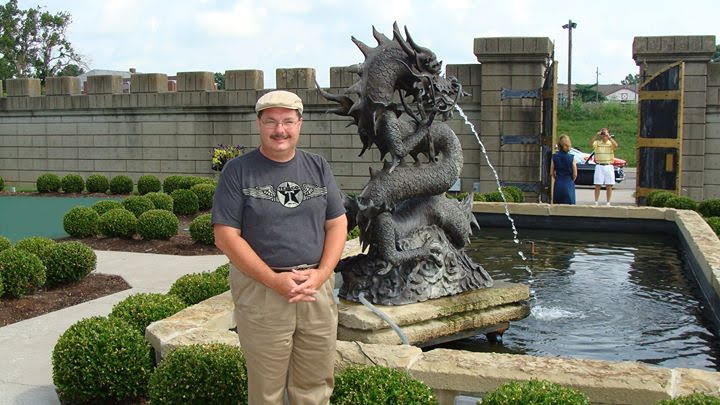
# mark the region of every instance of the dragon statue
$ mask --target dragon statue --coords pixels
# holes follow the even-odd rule
[[[463,95],[462,86],[456,78],[441,76],[442,64],[432,51],[416,44],[405,27],[405,39],[395,23],[392,41],[373,27],[373,35],[379,44],[373,48],[352,37],[353,41],[365,56],[364,63],[348,67],[360,79],[341,94],[332,94],[316,86],[325,98],[339,104],[329,112],[353,118],[349,125],[356,125],[363,144],[360,156],[374,144],[385,163],[381,170],[370,168],[370,180],[358,196],[345,198],[349,228],[359,227],[362,250],[368,252],[341,260],[336,269],[344,276],[340,296],[347,300],[358,301],[361,294],[376,304],[397,305],[417,302],[490,286],[494,283],[487,272],[468,257],[464,249],[477,223],[472,213],[472,194],[463,201],[447,199],[444,194],[459,178],[463,162],[462,150],[458,138],[444,121],[452,117],[452,109]]]

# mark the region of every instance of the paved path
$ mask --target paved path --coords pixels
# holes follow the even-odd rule
[[[626,168],[625,171],[626,177],[624,181],[616,185],[613,190],[613,194],[611,200],[611,204],[616,205],[636,205],[634,196],[636,181],[636,168]],[[594,204],[594,186],[578,186],[576,189],[576,204],[581,205],[585,205]],[[606,201],[606,196],[604,188],[601,192],[599,200],[600,204],[604,204]]]
[[[212,270],[228,261],[224,255],[202,256],[179,256],[120,252],[96,251],[98,260],[96,272],[120,275],[131,285],[131,289],[0,328],[0,405],[11,405],[60,404],[52,380],[51,354],[58,337],[73,324],[84,318],[98,315],[107,316],[114,305],[131,294],[142,292],[167,292],[172,283],[184,274]]]

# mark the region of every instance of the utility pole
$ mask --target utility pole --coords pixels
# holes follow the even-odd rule
[[[600,102],[599,101],[599,69],[600,68],[596,67],[596,103]]]
[[[572,52],[572,30],[577,27],[577,24],[571,20],[567,22],[569,23],[562,26],[563,29],[568,29],[568,92],[567,103],[568,107],[572,106],[572,89],[571,74]]]

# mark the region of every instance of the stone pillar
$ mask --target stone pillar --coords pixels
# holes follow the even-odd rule
[[[0,97],[2,97],[4,93],[3,92],[3,83],[1,79],[0,82]]]
[[[131,74],[130,93],[163,93],[168,91],[168,78],[166,74],[158,73],[147,73],[143,74]]]
[[[65,76],[59,77],[47,77],[45,80],[45,95],[49,96],[54,95],[77,95],[81,93],[81,81],[79,77]]]
[[[264,74],[262,70],[227,70],[225,73],[225,90],[262,90],[264,87]]]
[[[351,72],[349,68],[345,66],[338,67],[330,67],[330,89],[336,89],[347,88],[349,87],[359,80],[359,76],[355,73]]]
[[[87,94],[119,94],[123,93],[123,80],[121,75],[96,75],[96,76],[87,76]]]
[[[214,79],[214,73],[212,72],[198,71],[200,72],[177,72],[177,92],[203,91],[211,91],[216,90]]]
[[[276,71],[276,89],[294,90],[303,89],[315,89],[315,69],[311,68],[278,68]]]
[[[682,194],[697,200],[703,200],[706,142],[706,119],[708,63],[715,51],[715,36],[659,36],[657,37],[635,37],[633,43],[633,58],[639,67],[641,80],[646,80],[665,66],[680,61],[685,62],[682,162]]]
[[[481,67],[480,101],[481,107],[479,129],[479,133],[489,155],[491,163],[495,166],[501,181],[511,185],[533,187],[540,182],[540,141],[542,110],[541,98],[501,99],[501,89],[537,91],[542,88],[546,65],[554,51],[554,46],[548,37],[501,37],[499,38],[476,38],[474,42],[474,52]],[[480,161],[480,176],[474,185],[475,191],[486,192],[497,190],[494,176],[483,157]],[[530,196],[537,197],[537,191],[531,191]]]
[[[704,199],[720,199],[720,63],[710,63],[708,66],[708,83],[707,94],[706,123],[705,155],[704,194]]]
[[[41,84],[40,79],[32,78],[19,78],[15,79],[7,79],[6,81],[7,93],[8,97],[36,97],[41,95]]]

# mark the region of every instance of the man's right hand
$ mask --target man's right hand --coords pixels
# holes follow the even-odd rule
[[[312,302],[317,300],[313,295],[315,294],[316,290],[305,289],[303,294],[291,292],[293,289],[307,280],[308,276],[305,274],[301,274],[294,272],[282,272],[278,273],[275,273],[274,281],[271,288],[280,295],[288,299],[289,302]]]

